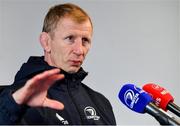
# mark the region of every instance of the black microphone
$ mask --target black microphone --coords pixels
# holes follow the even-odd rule
[[[180,122],[179,122],[173,117],[161,109],[157,107],[157,106],[153,104],[153,100],[151,96],[148,93],[141,89],[137,87],[133,84],[125,84],[121,89],[119,93],[119,98],[123,104],[127,106],[130,109],[136,112],[141,113],[147,113],[151,115],[162,125],[180,125]]]
[[[143,87],[143,91],[144,90],[150,94],[154,100],[156,105],[166,111],[167,110],[169,110],[175,114],[179,117],[180,117],[180,107],[174,103],[173,104],[174,99],[170,93],[165,89],[164,88],[159,86],[159,85],[151,83],[147,83],[149,84],[145,84]]]

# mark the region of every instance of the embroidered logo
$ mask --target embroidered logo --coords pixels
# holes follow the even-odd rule
[[[56,117],[60,120],[62,124],[67,125],[69,124],[67,120],[63,120],[65,119],[62,117],[57,113],[56,112]]]
[[[93,108],[94,107],[88,106],[84,109],[84,112],[86,116],[87,119],[99,120],[100,118],[100,116],[97,116],[96,113],[95,109]]]

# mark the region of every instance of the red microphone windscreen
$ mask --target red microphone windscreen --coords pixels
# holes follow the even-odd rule
[[[159,86],[159,85],[151,83],[147,83],[149,84],[145,84],[143,87],[143,91],[144,90],[150,94],[153,98],[155,102],[155,104],[164,110],[167,110],[167,106],[169,102],[173,102],[174,100],[174,99],[168,91],[162,87]]]

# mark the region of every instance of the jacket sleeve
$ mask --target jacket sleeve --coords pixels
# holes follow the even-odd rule
[[[89,86],[84,85],[84,86],[86,89],[86,90],[91,98],[92,98],[92,100],[98,109],[103,115],[104,120],[106,121],[106,125],[116,125],[116,121],[113,111],[113,109],[110,102],[109,101],[106,97],[98,92],[95,91],[88,87]]]
[[[20,120],[23,114],[26,109],[26,107],[22,105],[18,105],[15,101],[12,96],[12,93],[13,91],[9,89],[5,89],[0,95],[0,125],[15,124],[16,124],[17,121]]]
[[[116,125],[116,121],[113,110],[111,103],[109,101],[104,95],[96,93],[98,94],[94,95],[94,98],[95,102],[97,105],[99,109],[99,111],[100,109],[103,114],[104,112],[104,119],[105,117],[107,122],[108,121],[107,125]]]

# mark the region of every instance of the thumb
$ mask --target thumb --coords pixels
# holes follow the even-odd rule
[[[64,108],[64,107],[63,103],[62,103],[58,101],[47,98],[46,97],[43,103],[43,107],[48,107],[54,109],[63,110]]]

